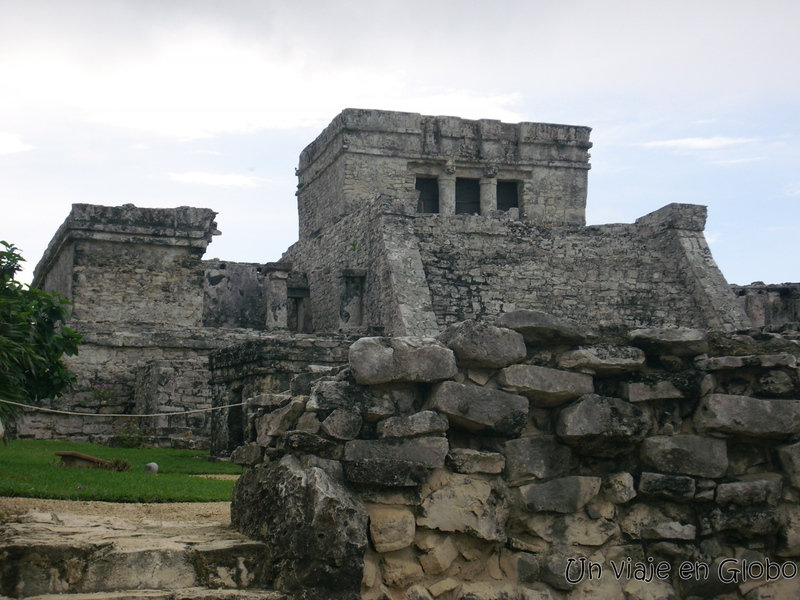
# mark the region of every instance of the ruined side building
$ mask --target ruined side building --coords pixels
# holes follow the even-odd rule
[[[707,209],[698,205],[672,204],[628,224],[585,226],[590,140],[588,127],[425,116],[417,114],[348,109],[342,112],[301,154],[298,172],[299,239],[276,264],[236,263],[201,258],[216,231],[213,210],[197,208],[152,209],[75,204],[36,268],[33,285],[62,293],[72,304],[72,326],[85,336],[80,355],[69,362],[81,379],[82,390],[51,404],[81,412],[176,412],[154,424],[164,444],[191,444],[210,430],[208,413],[176,414],[211,405],[208,355],[215,350],[213,382],[227,385],[230,405],[266,390],[287,389],[292,376],[309,369],[344,364],[348,345],[360,335],[434,335],[461,320],[491,321],[514,310],[535,309],[594,328],[691,327],[734,330],[750,325],[743,298],[750,298],[751,313],[779,322],[798,310],[797,289],[774,316],[769,292],[757,297],[744,287],[733,293],[714,262],[703,235]],[[19,424],[19,435],[35,437],[70,436],[81,439],[103,438],[117,420],[56,419],[46,415],[29,415]],[[240,415],[234,410],[219,427],[233,436],[217,449],[228,453],[240,440]],[[112,384],[112,393],[98,392],[99,386]]]

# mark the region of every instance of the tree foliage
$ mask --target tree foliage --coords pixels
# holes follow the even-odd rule
[[[40,399],[57,397],[70,390],[75,383],[76,377],[63,362],[62,357],[77,354],[81,335],[64,325],[69,315],[66,306],[70,303],[56,292],[50,293],[22,284],[14,279],[24,259],[18,254],[18,249],[5,241],[0,241],[0,399],[31,404]],[[0,402],[0,419],[7,424],[19,414],[19,408]]]

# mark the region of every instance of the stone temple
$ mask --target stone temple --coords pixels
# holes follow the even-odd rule
[[[490,321],[516,310],[538,310],[595,328],[688,327],[735,330],[752,324],[745,307],[762,325],[796,319],[798,289],[731,289],[715,264],[704,237],[706,207],[674,203],[628,224],[585,226],[590,128],[577,126],[473,120],[384,111],[346,109],[301,153],[298,171],[299,240],[277,262],[264,264],[203,260],[203,254],[217,231],[212,209],[185,207],[163,209],[75,204],[36,268],[33,286],[62,293],[72,304],[72,326],[85,336],[80,356],[70,362],[86,386],[113,383],[116,393],[101,408],[87,391],[58,401],[81,412],[176,412],[211,406],[208,356],[214,349],[229,348],[212,361],[215,382],[238,380],[243,373],[269,374],[268,390],[287,389],[290,377],[312,365],[340,364],[351,340],[363,335],[434,336],[458,320]],[[18,434],[33,437],[71,436],[90,440],[108,434],[109,423],[39,416],[23,419]],[[162,418],[157,424],[163,442],[176,444],[211,431],[208,413]],[[263,390],[233,386],[235,399]]]
[[[88,415],[63,417],[28,412],[17,425],[17,436],[102,441],[112,436],[118,413],[150,415],[154,442],[170,447],[204,447],[245,467],[232,501],[232,524],[254,541],[247,556],[233,559],[213,587],[258,588],[272,599],[481,600],[690,599],[759,600],[800,597],[800,323],[800,284],[729,286],[714,262],[704,237],[706,208],[673,203],[630,224],[585,226],[590,131],[587,127],[493,121],[345,109],[301,154],[298,172],[299,240],[275,263],[236,263],[202,258],[216,230],[214,211],[203,208],[152,209],[75,204],[36,268],[34,286],[62,293],[72,304],[71,326],[85,336],[81,353],[70,360],[83,388],[46,405]],[[55,590],[86,591],[76,570],[60,559],[48,566]],[[745,561],[756,566],[745,581],[732,578]],[[13,577],[0,583],[17,590]]]

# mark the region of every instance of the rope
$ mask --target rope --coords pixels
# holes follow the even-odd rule
[[[65,411],[33,406],[2,399],[0,399],[0,402],[21,407],[25,409],[48,413],[72,416],[91,417],[116,417],[135,418],[170,417],[183,416],[183,415],[206,412],[244,405],[249,403],[247,401],[218,407],[214,407],[202,409],[196,409],[180,412],[145,414],[124,414],[106,413],[102,414]]]

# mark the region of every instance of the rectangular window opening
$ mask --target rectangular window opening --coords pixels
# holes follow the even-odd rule
[[[498,180],[497,185],[497,209],[503,211],[507,211],[512,208],[519,208],[518,193],[518,182],[514,181],[508,181]]]
[[[456,178],[456,201],[455,214],[480,214],[480,186],[479,179],[463,178]]]
[[[415,189],[420,192],[417,207],[417,213],[439,213],[439,192],[438,179],[434,177],[416,177]]]

